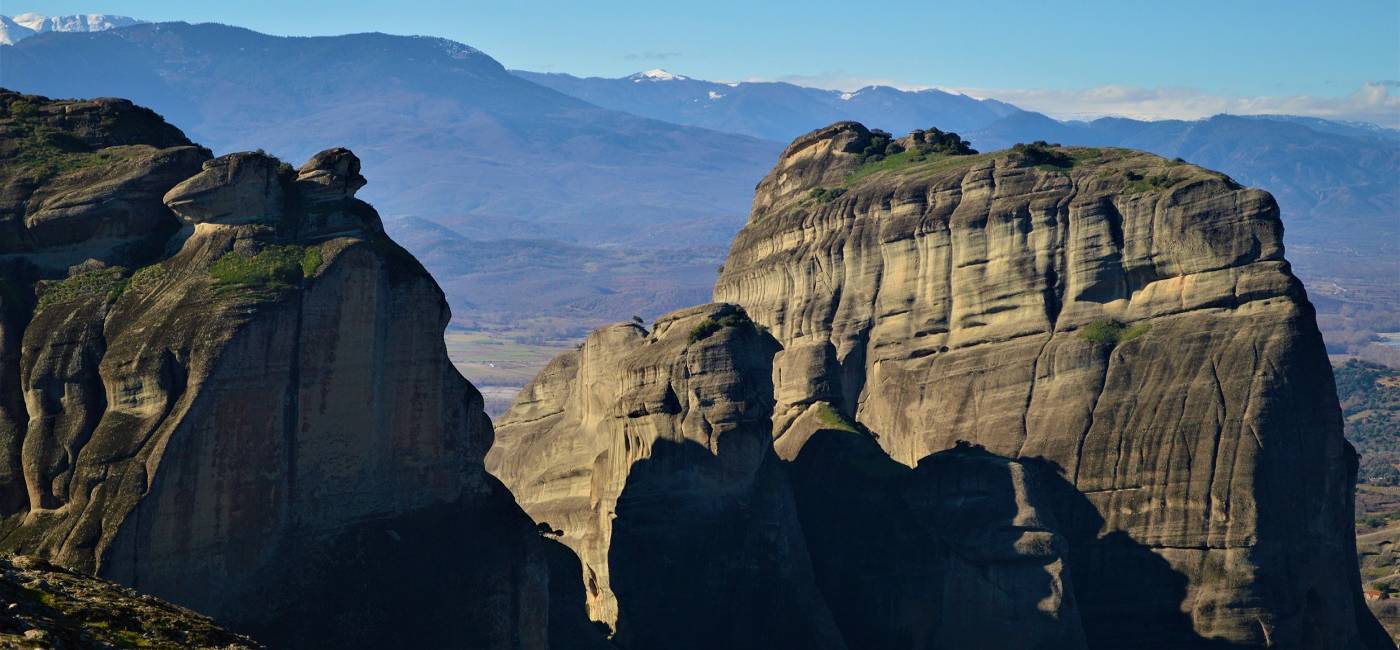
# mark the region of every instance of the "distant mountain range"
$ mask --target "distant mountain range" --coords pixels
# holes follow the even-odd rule
[[[1280,203],[1286,223],[1292,228],[1290,243],[1316,243],[1338,239],[1400,253],[1400,182],[1400,143],[1392,130],[1375,127],[1370,129],[1313,118],[1266,117],[1221,115],[1194,121],[1173,120],[1147,121],[1107,117],[1089,122],[1060,122],[1035,112],[1012,115],[967,135],[978,148],[997,149],[1037,139],[1075,145],[1124,147],[1145,150],[1169,158],[1179,157],[1200,165],[1226,172],[1243,184],[1268,189]]]
[[[779,143],[657,121],[599,107],[511,75],[491,57],[469,46],[439,38],[361,34],[311,38],[271,36],[240,28],[213,24],[159,23],[93,33],[54,34],[4,47],[0,77],[12,89],[56,97],[121,96],[153,108],[218,153],[262,147],[289,160],[301,160],[331,144],[356,150],[376,180],[362,194],[388,216],[413,215],[429,218],[468,215],[550,224],[552,236],[593,242],[622,240],[658,223],[730,215],[737,230],[755,184],[781,148]]]
[[[47,16],[36,13],[25,13],[12,16],[0,16],[0,44],[10,45],[35,35],[50,32],[93,32],[137,24],[143,21],[124,16],[89,14],[58,16]]]
[[[699,80],[657,69],[621,78],[577,77],[571,75],[513,70],[514,75],[604,107],[666,121],[786,142],[806,132],[840,120],[854,120],[901,134],[915,129],[933,126],[961,133],[981,129],[1006,116],[1024,112],[1019,108],[994,100],[982,100],[938,90],[904,91],[885,86],[871,86],[852,92],[819,89],[778,82],[723,83]]]
[[[700,80],[663,70],[652,70],[621,78],[577,77],[565,74],[517,71],[513,74],[598,105],[666,121],[784,141],[833,122],[848,119],[899,134],[932,126],[961,133],[982,150],[995,150],[1038,139],[1085,146],[1119,146],[1146,150],[1167,157],[1180,157],[1230,174],[1241,182],[1273,191],[1294,226],[1330,228],[1362,218],[1389,235],[1399,235],[1400,175],[1400,131],[1371,125],[1292,116],[1217,116],[1195,121],[1105,118],[1089,122],[1061,121],[1002,102],[935,90],[906,91],[884,86],[871,86],[852,92],[808,88],[780,82],[722,83]],[[1357,230],[1361,242],[1374,237],[1375,232]]]

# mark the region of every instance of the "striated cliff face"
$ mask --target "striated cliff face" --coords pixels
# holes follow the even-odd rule
[[[832,639],[793,641],[772,623],[755,627],[710,604],[703,633],[743,627],[747,647],[1254,647],[1333,648],[1391,647],[1361,601],[1350,522],[1355,456],[1344,440],[1329,368],[1305,293],[1284,259],[1277,208],[1268,195],[1188,164],[1124,150],[1030,146],[976,155],[950,134],[921,131],[896,140],[853,123],[840,123],[795,140],[758,188],[750,222],[736,240],[716,287],[715,300],[737,305],[780,344],[766,362],[727,346],[705,354],[709,364],[743,375],[725,382],[772,395],[736,427],[771,439],[765,462],[778,468],[764,495],[734,507],[789,544],[728,578],[734,590],[775,583],[786,606],[801,602],[807,630],[838,630]],[[728,519],[700,520],[658,498],[629,505],[631,484],[650,485],[651,440],[696,440],[695,453],[669,463],[668,474],[685,475],[726,459],[726,450],[679,431],[702,410],[735,397],[683,398],[692,356],[710,339],[681,339],[672,320],[696,317],[685,311],[661,319],[650,336],[631,324],[605,329],[543,371],[498,425],[498,442],[487,461],[534,518],[564,528],[563,541],[581,554],[593,616],[618,622],[618,639],[629,639],[630,607],[653,607],[665,592],[627,593],[619,579],[636,554],[619,533],[638,521],[667,516],[680,537],[653,578],[706,555],[692,545],[745,529]],[[756,567],[798,567],[805,555],[817,591],[804,594],[805,578],[774,582]],[[718,504],[746,479],[718,484],[687,483]],[[743,616],[773,603],[746,597]]]
[[[614,640],[624,647],[664,648],[1082,647],[1082,632],[1063,575],[1063,542],[1048,511],[1037,510],[1039,469],[965,446],[931,458],[914,470],[889,460],[868,436],[831,409],[814,416],[809,448],[792,464],[780,459],[771,442],[775,340],[733,304],[713,304],[673,312],[658,319],[651,333],[631,322],[595,330],[578,351],[561,355],[530,384],[501,423],[486,465],[506,482],[532,517],[563,533],[560,539],[581,556],[591,614],[615,627]]]
[[[1163,602],[1161,593],[1117,594],[1081,580],[1080,604],[1090,640],[1104,645],[1132,637],[1135,628],[1180,607],[1195,634],[1251,646],[1354,647],[1369,618],[1359,605],[1350,518],[1355,455],[1345,443],[1328,365],[1306,296],[1284,259],[1278,210],[1271,197],[1199,168],[1125,150],[1036,147],[992,155],[897,157],[864,166],[852,152],[872,135],[849,122],[818,131],[795,142],[759,186],[750,223],[738,237],[715,290],[716,299],[741,304],[806,367],[821,362],[835,404],[874,431],[891,457],[907,465],[963,439],[1008,457],[1035,457],[1051,462],[1104,520],[1099,535],[1123,534],[1164,560],[1185,582],[1179,602]],[[779,381],[779,420],[791,419],[815,397],[802,374]],[[813,201],[810,191],[821,186],[840,186],[848,192],[827,202]]]
[[[0,347],[0,547],[94,573],[201,611],[273,645],[333,647],[438,646],[498,648],[548,648],[551,632],[588,621],[561,596],[552,604],[550,569],[557,553],[481,464],[493,435],[478,392],[450,365],[441,337],[449,316],[441,291],[415,260],[385,236],[374,208],[352,196],[364,183],[356,156],[341,148],[321,152],[297,170],[258,152],[212,158],[154,115],[118,100],[62,102],[5,94],[8,116],[0,127],[27,133],[15,149],[0,152],[0,180],[4,181]]]
[[[772,636],[818,648],[840,647],[836,631],[818,598],[802,538],[789,534],[797,528],[795,513],[776,457],[772,453],[768,423],[772,405],[770,362],[778,344],[732,305],[706,305],[660,317],[650,333],[630,322],[593,332],[578,351],[557,357],[524,391],[500,426],[497,441],[487,458],[488,467],[516,490],[523,507],[537,520],[563,531],[562,541],[580,554],[591,615],[616,627],[615,639],[626,647],[738,647]],[[725,625],[709,626],[720,606]]]

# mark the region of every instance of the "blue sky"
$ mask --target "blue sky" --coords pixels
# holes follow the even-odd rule
[[[445,36],[478,47],[512,68],[617,77],[655,66],[699,78],[728,81],[774,79],[847,89],[874,82],[913,88],[935,86],[1033,104],[1052,113],[1112,113],[1115,106],[1150,111],[1209,111],[1217,105],[1234,112],[1269,112],[1269,106],[1296,106],[1300,112],[1316,112],[1310,106],[1398,111],[1400,73],[1400,0],[1290,1],[1221,0],[1038,2],[769,2],[718,0],[685,3],[527,0],[475,2],[438,0],[393,2],[232,0],[131,0],[39,1],[5,0],[4,13],[116,13],[144,19],[225,22],[275,34],[313,35],[368,31]]]

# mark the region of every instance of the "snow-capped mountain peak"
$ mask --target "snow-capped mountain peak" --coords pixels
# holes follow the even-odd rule
[[[643,81],[664,81],[689,80],[689,78],[681,75],[674,74],[663,69],[658,68],[643,71],[627,77],[635,83],[639,83]]]
[[[47,16],[32,12],[9,16],[0,16],[0,44],[12,44],[38,34],[49,32],[93,32],[132,25],[145,22],[131,17],[99,14],[83,14],[60,16]]]

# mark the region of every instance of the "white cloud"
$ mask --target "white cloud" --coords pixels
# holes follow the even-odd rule
[[[1340,120],[1369,122],[1400,129],[1400,95],[1392,95],[1392,89],[1400,88],[1400,82],[1392,81],[1366,82],[1358,91],[1342,97],[1323,97],[1307,95],[1250,97],[1214,95],[1192,88],[1145,88],[1122,85],[1101,86],[1084,90],[977,88],[944,88],[981,98],[994,98],[1031,110],[1039,111],[1060,119],[1087,119],[1106,116],[1119,116],[1143,119],[1195,119],[1222,113],[1246,115],[1255,114],[1301,115]]]

